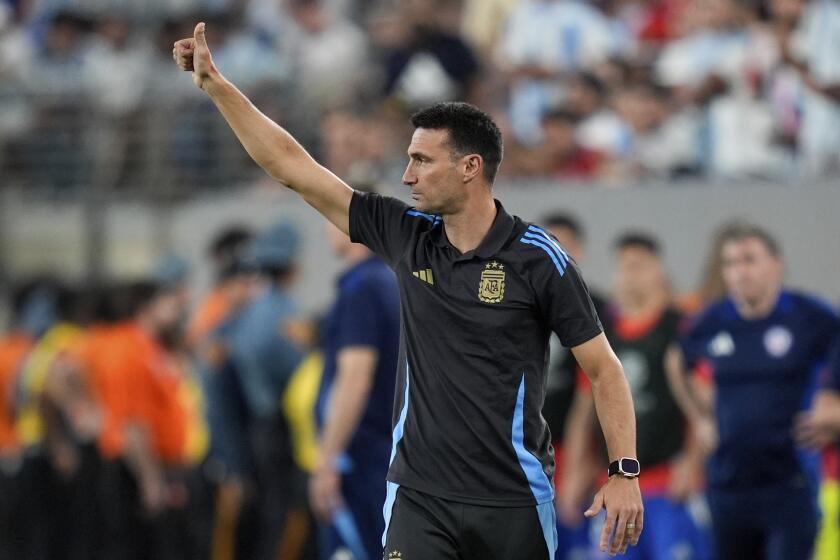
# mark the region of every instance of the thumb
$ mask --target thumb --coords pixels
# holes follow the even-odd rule
[[[603,493],[599,491],[596,495],[591,506],[584,513],[584,517],[591,518],[595,516],[600,512],[604,505]]]
[[[194,32],[194,37],[196,44],[196,49],[201,48],[208,49],[207,44],[205,36],[205,22],[201,22],[196,25]]]

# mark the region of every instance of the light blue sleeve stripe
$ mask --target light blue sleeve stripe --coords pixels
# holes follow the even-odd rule
[[[524,409],[525,387],[525,375],[523,374],[519,387],[512,425],[512,443],[518,459],[527,479],[532,492],[538,505],[548,502],[553,503],[554,493],[550,482],[539,460],[524,447]]]
[[[546,232],[542,229],[534,225],[530,225],[529,228],[530,231],[535,232],[539,234],[549,242],[554,248],[558,250],[567,261],[570,260],[569,256],[559,243],[555,240]]]
[[[398,443],[402,439],[407,415],[409,399],[410,370],[407,362],[406,365],[405,388],[403,403],[398,421],[394,429],[392,439],[392,452],[390,457],[389,466],[393,463],[396,455]]]
[[[554,263],[557,269],[561,276],[565,275],[564,274],[564,269],[551,249],[547,246],[541,242],[531,239],[522,238],[520,241],[523,243],[533,245],[542,248],[550,257]]]
[[[553,501],[544,503],[537,505],[537,510],[549,554],[548,558],[554,560],[558,545],[558,538],[555,506]]]
[[[335,512],[332,523],[344,544],[352,553],[354,558],[358,560],[378,560],[369,558],[365,549],[355,520],[349,508],[343,506]]]
[[[568,259],[564,257],[562,252],[558,251],[556,247],[550,243],[550,240],[546,240],[543,236],[530,232],[526,232],[523,237],[526,238],[541,242],[551,249],[558,258],[561,264],[565,268],[568,263]]]
[[[393,509],[399,487],[398,484],[388,481],[386,484],[386,498],[383,510],[385,525],[384,531],[382,537],[382,547],[385,548],[387,540],[387,536],[393,512]]]

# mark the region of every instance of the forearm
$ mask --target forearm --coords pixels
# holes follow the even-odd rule
[[[331,463],[345,451],[358,427],[365,409],[373,383],[377,355],[374,350],[366,348],[349,348],[339,353],[337,374],[328,398],[328,410],[321,440],[321,463]]]
[[[665,362],[666,377],[672,394],[676,402],[688,420],[692,421],[709,416],[707,407],[702,406],[700,398],[696,395],[690,379],[690,372],[686,371],[682,353],[677,347],[672,347],[667,352]]]
[[[129,423],[125,429],[125,459],[128,466],[138,479],[143,480],[163,480],[163,472],[161,466],[154,456],[150,443],[148,434],[146,428],[138,423]]]
[[[635,414],[630,389],[620,365],[616,360],[616,363],[605,367],[600,371],[590,376],[595,406],[602,430],[606,440],[610,461],[623,457],[636,457],[636,431]]]
[[[305,150],[289,133],[258,110],[245,95],[216,71],[205,84],[204,90],[219,110],[250,156],[273,178],[295,190],[298,185],[294,171],[302,165],[317,165]]]
[[[370,390],[370,384],[352,382],[346,378],[339,378],[331,391],[329,403],[330,407],[321,442],[321,452],[322,460],[334,460],[345,451],[360,422]]]

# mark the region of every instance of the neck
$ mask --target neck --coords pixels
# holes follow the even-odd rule
[[[466,204],[462,210],[456,213],[445,215],[443,219],[447,238],[450,244],[464,254],[477,248],[490,230],[497,214],[497,210],[492,195],[487,195]]]
[[[737,301],[735,302],[738,313],[745,319],[752,320],[760,319],[769,316],[775,307],[780,295],[780,288],[777,287],[766,294],[764,296],[753,301]]]

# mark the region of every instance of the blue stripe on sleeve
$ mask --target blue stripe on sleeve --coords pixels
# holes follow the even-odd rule
[[[559,261],[557,257],[553,251],[546,245],[540,241],[523,237],[520,241],[523,243],[539,247],[549,255],[554,264],[561,276],[563,276],[565,272],[565,268]]]

